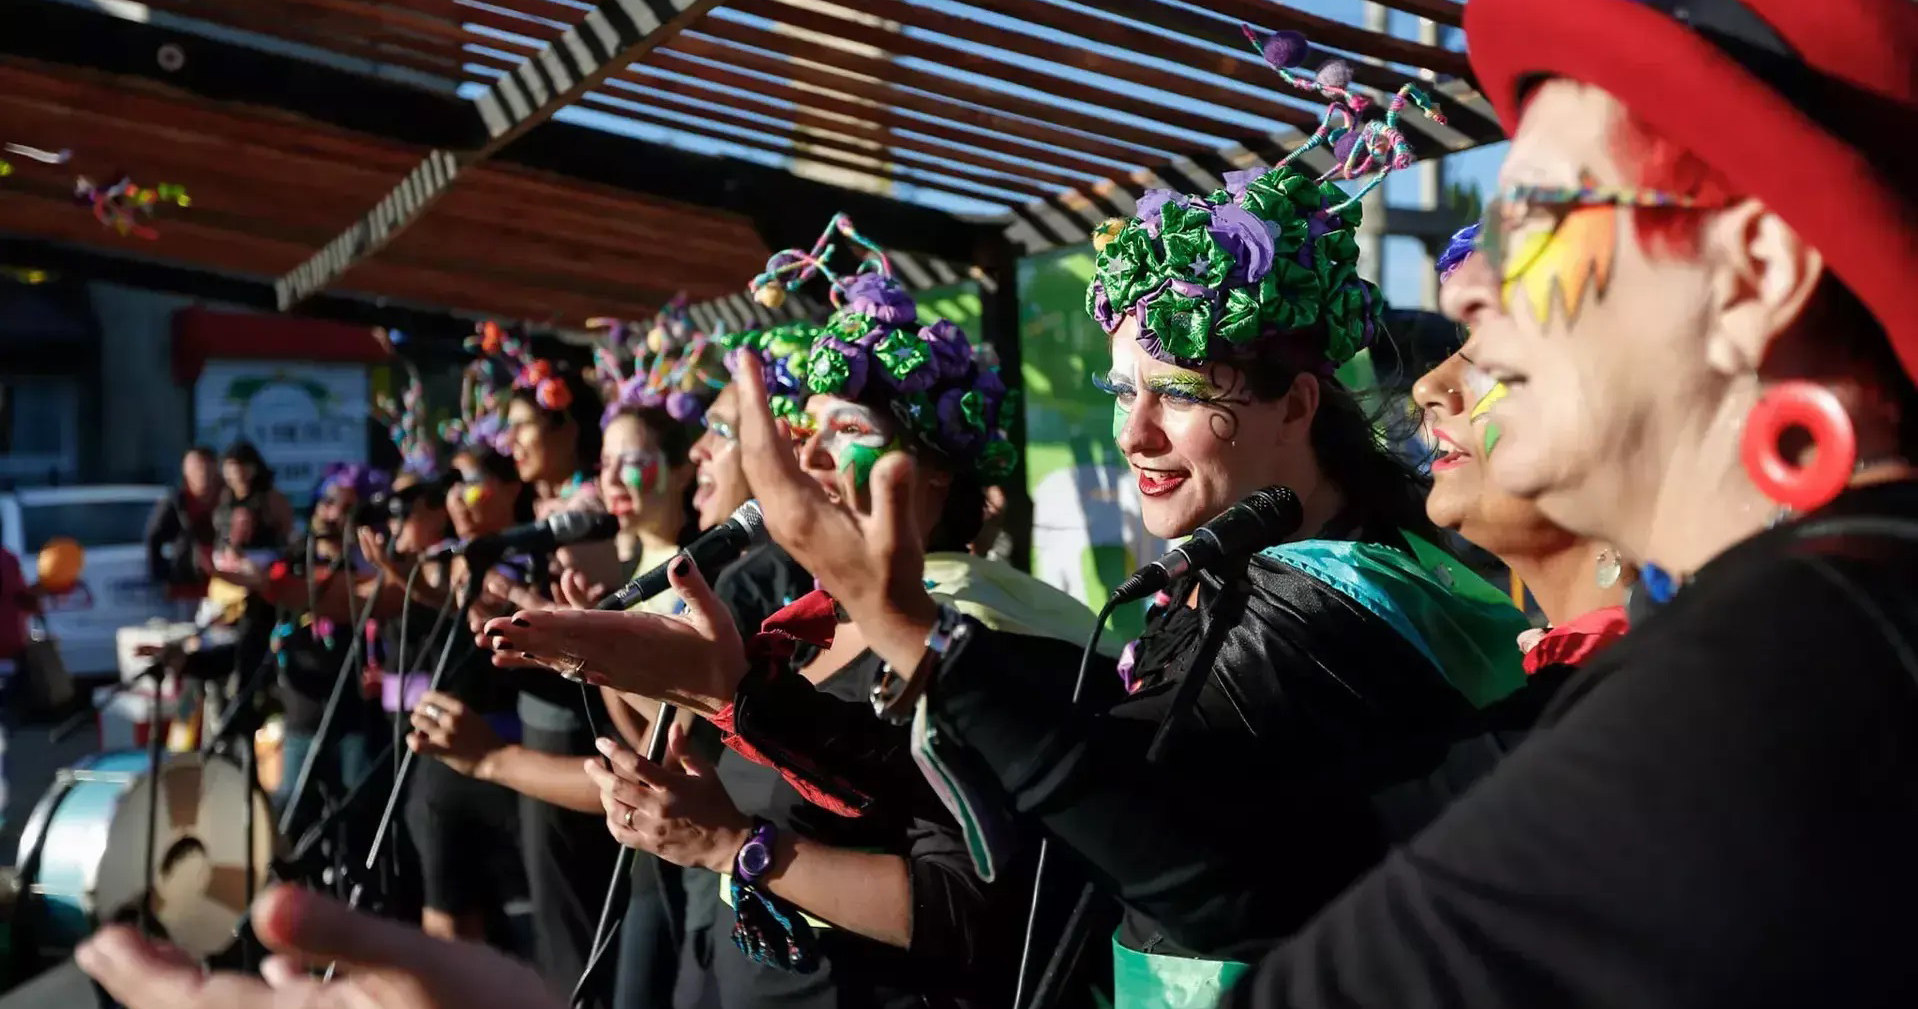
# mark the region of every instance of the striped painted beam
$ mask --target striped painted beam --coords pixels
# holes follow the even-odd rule
[[[487,135],[480,147],[466,151],[435,150],[367,215],[274,284],[279,309],[287,310],[329,286],[424,215],[455,181],[461,169],[481,162],[687,27],[723,0],[604,0],[551,44],[496,80],[473,103]]]

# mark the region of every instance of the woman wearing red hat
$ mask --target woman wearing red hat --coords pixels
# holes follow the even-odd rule
[[[1499,430],[1489,467],[1496,480],[1565,527],[1611,542],[1644,566],[1631,633],[1565,688],[1526,744],[1437,822],[1277,951],[1225,1002],[1228,1006],[1914,1006],[1918,996],[1908,923],[1918,884],[1918,486],[1910,460],[1918,457],[1918,212],[1899,150],[1918,118],[1918,6],[1904,0],[1628,2],[1624,0],[1475,0],[1466,18],[1475,70],[1515,136],[1480,244],[1494,272],[1453,280],[1446,307],[1474,331],[1474,360],[1498,381],[1485,416]]]

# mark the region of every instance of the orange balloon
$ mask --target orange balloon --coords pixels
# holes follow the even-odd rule
[[[72,538],[60,537],[48,541],[38,555],[38,571],[40,584],[49,592],[64,593],[72,590],[78,582],[84,568],[85,556],[84,549]]]

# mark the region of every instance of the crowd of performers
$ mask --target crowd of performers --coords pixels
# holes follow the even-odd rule
[[[1013,470],[1006,386],[957,328],[922,317],[875,250],[838,218],[818,248],[776,255],[752,289],[769,302],[806,283],[830,285],[831,319],[732,337],[696,443],[652,381],[624,370],[605,408],[576,373],[532,360],[465,433],[459,502],[530,499],[533,510],[599,507],[620,517],[620,558],[562,557],[550,592],[488,572],[467,664],[452,687],[414,702],[409,747],[440,759],[410,799],[431,876],[427,932],[472,939],[475,888],[509,879],[514,805],[525,888],[540,911],[538,972],[481,945],[437,940],[293,888],[268,893],[252,921],[277,958],[260,979],[201,971],[126,929],[108,929],[80,951],[80,965],[129,1005],[559,1006],[576,975],[612,846],[639,850],[615,971],[617,1006],[1006,1006],[1032,999],[1072,1006],[1885,1006],[1918,1004],[1909,910],[1918,900],[1918,483],[1918,214],[1895,147],[1918,110],[1918,10],[1906,0],[1725,0],[1682,7],[1612,0],[1474,0],[1465,14],[1476,76],[1514,135],[1496,199],[1445,256],[1442,302],[1466,341],[1414,387],[1434,453],[1424,474],[1391,453],[1336,368],[1385,339],[1382,297],[1358,272],[1356,196],[1334,182],[1403,165],[1402,110],[1438,111],[1409,91],[1385,108],[1349,92],[1337,70],[1303,74],[1304,39],[1250,33],[1285,79],[1334,101],[1322,135],[1341,166],[1323,179],[1296,162],[1234,174],[1213,194],[1150,193],[1099,233],[1087,309],[1111,337],[1099,375],[1152,534],[1180,538],[1268,486],[1294,492],[1297,532],[1169,584],[1136,641],[1081,659],[1095,618],[1079,603],[974,552],[987,488]],[[712,581],[673,561],[671,596],[623,613],[591,608],[607,589],[753,497],[774,540]],[[1541,630],[1447,550],[1453,533],[1496,555],[1531,588],[1549,623]],[[636,753],[662,701],[683,713],[663,762]],[[491,415],[512,449],[511,470],[484,446]],[[400,564],[373,585],[401,608]],[[518,742],[494,727],[517,692]],[[569,677],[600,688],[589,715]]]

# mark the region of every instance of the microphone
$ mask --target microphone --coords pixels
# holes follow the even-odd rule
[[[1282,542],[1299,529],[1303,519],[1302,507],[1296,494],[1290,488],[1275,485],[1253,493],[1195,531],[1184,544],[1137,571],[1114,590],[1107,608],[1145,598],[1186,573],[1205,568],[1222,559],[1248,553]]]
[[[762,512],[756,501],[750,500],[741,506],[725,521],[702,534],[681,552],[690,556],[702,575],[710,581],[719,569],[748,550],[765,542],[767,538]],[[669,588],[668,568],[678,561],[679,554],[672,559],[636,577],[624,586],[600,600],[595,608],[599,610],[624,610],[636,603],[654,597]]]
[[[438,560],[454,555],[496,557],[511,553],[548,553],[559,547],[577,543],[610,539],[618,533],[617,519],[603,512],[574,510],[555,513],[544,520],[512,527],[501,532],[435,548],[427,554],[427,559]]]

